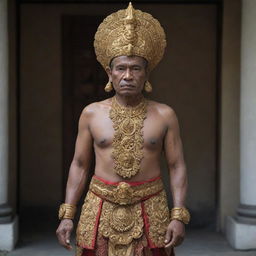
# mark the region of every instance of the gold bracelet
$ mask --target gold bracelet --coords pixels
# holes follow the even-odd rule
[[[170,214],[170,219],[173,220],[178,220],[184,223],[184,224],[188,224],[190,220],[190,214],[188,210],[184,207],[175,207],[171,209]]]
[[[59,213],[58,215],[60,220],[65,219],[74,219],[74,218],[76,211],[76,206],[74,205],[64,203],[62,204],[61,204],[59,209]]]

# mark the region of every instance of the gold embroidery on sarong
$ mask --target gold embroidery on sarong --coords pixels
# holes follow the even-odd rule
[[[134,107],[126,107],[119,105],[115,97],[113,97],[111,109],[109,115],[113,123],[113,127],[115,132],[113,142],[113,149],[112,156],[114,160],[114,170],[116,173],[124,178],[130,178],[138,173],[140,169],[140,164],[143,157],[143,135],[142,130],[145,117],[146,119],[147,104],[147,100],[143,97],[141,103]]]
[[[100,206],[102,199],[94,195],[92,192],[88,191],[88,192],[83,205],[80,218],[77,229],[77,244],[81,246],[81,247],[85,247],[89,249],[93,249],[95,241],[96,234],[95,230],[97,229],[98,222],[97,224],[97,216],[100,210]]]
[[[164,241],[167,227],[170,222],[169,216],[169,212],[167,204],[167,200],[165,191],[161,191],[160,193],[155,196],[152,197],[145,201],[144,202],[145,211],[148,217],[149,225],[149,232],[148,236],[151,241],[153,242],[156,247],[164,247],[165,245]]]
[[[114,245],[128,245],[134,240],[132,239],[137,239],[141,237],[143,233],[143,227],[144,225],[142,217],[142,211],[140,203],[133,205],[120,206],[107,201],[104,201],[102,208],[102,212],[99,225],[99,231],[104,237],[109,238],[109,242],[110,242]]]
[[[76,246],[76,252],[75,256],[82,256],[83,252],[83,248],[82,248],[78,246]]]
[[[157,179],[137,185],[132,185],[126,182],[121,182],[114,184],[107,184],[96,178],[92,178],[89,192],[88,192],[83,206],[77,231],[77,243],[78,247],[82,247],[89,249],[97,249],[96,244],[97,234],[107,240],[108,252],[108,256],[128,256],[139,255],[139,251],[148,246],[149,248],[164,247],[164,242],[166,230],[169,223],[169,214],[165,192],[163,189],[163,184],[161,179]],[[136,195],[136,202],[129,201],[130,196]],[[147,224],[149,225],[144,226],[144,216],[147,215]],[[78,248],[77,256],[81,256],[81,248]],[[145,241],[145,235],[149,240]],[[150,250],[149,253],[144,255],[150,255]],[[142,212],[142,204],[144,205]],[[135,255],[135,249],[137,252]]]
[[[108,255],[109,256],[134,256],[134,245],[135,244],[131,243],[128,245],[115,245],[110,241],[109,240]]]

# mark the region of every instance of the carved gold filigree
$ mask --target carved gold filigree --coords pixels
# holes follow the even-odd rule
[[[112,100],[112,105],[109,116],[113,123],[113,127],[115,131],[114,135],[113,144],[113,149],[112,156],[114,160],[114,170],[116,173],[124,178],[130,178],[138,173],[140,169],[140,163],[143,157],[143,136],[142,131],[144,120],[146,117],[147,105],[147,101],[144,97],[142,100],[136,107],[125,107],[120,105],[114,96]]]
[[[83,252],[83,248],[82,248],[78,246],[76,246],[76,251],[75,256],[82,256]]]
[[[105,201],[102,208],[102,212],[99,225],[99,232],[105,237],[109,239],[109,243],[117,249],[122,247],[125,251],[129,250],[129,247],[133,240],[141,237],[143,233],[143,229],[144,225],[142,217],[142,212],[141,205],[138,203],[134,205],[128,205],[122,206]]]
[[[165,245],[164,241],[167,227],[170,222],[169,216],[169,212],[168,208],[166,195],[165,191],[162,191],[158,194],[150,198],[144,202],[145,211],[148,216],[149,226],[149,233],[148,235],[150,239],[154,244],[157,247],[164,247]]]
[[[95,229],[97,229],[97,215],[100,209],[101,198],[96,196],[91,192],[89,191],[85,199],[82,209],[76,233],[77,234],[76,241],[77,239],[77,244],[81,246],[81,247],[85,247],[89,249],[93,249],[94,248],[95,236]]]
[[[101,181],[97,179],[93,178],[91,183],[90,186],[90,191],[91,191],[103,198],[114,203],[121,205],[133,204],[137,202],[138,202],[144,198],[146,198],[153,194],[155,194],[163,190],[163,184],[161,179],[157,179],[151,182],[142,184],[138,186],[132,186],[129,184],[125,182],[121,182],[117,185],[114,185],[110,186]]]
[[[90,185],[90,189],[86,196],[77,230],[77,246],[78,244],[77,256],[81,256],[82,248],[92,249],[96,249],[96,244],[97,237],[102,237],[105,242],[107,240],[108,256],[116,256],[125,255],[123,256],[137,255],[136,250],[143,250],[147,245],[151,248],[160,247],[164,247],[164,242],[166,230],[169,223],[169,214],[166,197],[161,179],[155,179],[149,182],[134,185],[125,182],[121,182],[113,184],[109,184],[102,181],[96,177],[93,177]],[[125,200],[134,195],[139,201],[131,201]],[[113,203],[113,200],[125,202],[126,204]],[[148,245],[145,236],[149,239],[150,243]],[[147,220],[147,225],[143,222]]]
[[[184,207],[175,207],[171,209],[170,216],[171,214],[170,219],[173,220],[178,220],[184,223],[184,224],[188,224],[190,221],[190,217],[191,219],[189,211]]]
[[[162,59],[166,45],[165,34],[163,29],[158,21],[149,14],[133,8],[132,4],[130,3],[127,9],[116,12],[106,17],[99,27],[95,35],[94,45],[97,59],[102,65],[104,69],[109,65],[111,60],[115,57],[120,56],[130,56],[134,55],[144,57],[148,62],[149,66],[149,70],[152,70],[159,62]]]
[[[134,243],[130,243],[127,247],[127,245],[114,245],[113,243],[109,242],[108,251],[108,256],[129,256],[134,255]]]
[[[76,211],[76,206],[74,205],[64,203],[62,204],[61,204],[59,209],[59,213],[58,215],[60,220],[63,219],[74,219]]]

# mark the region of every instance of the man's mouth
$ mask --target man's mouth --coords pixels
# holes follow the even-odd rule
[[[123,88],[134,88],[135,86],[131,84],[121,84],[120,87]]]

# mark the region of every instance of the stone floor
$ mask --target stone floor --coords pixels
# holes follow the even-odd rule
[[[176,255],[179,256],[256,256],[256,251],[234,251],[228,244],[222,234],[203,230],[192,230],[187,232],[186,240],[184,241],[183,245],[176,249]],[[36,225],[33,231],[23,233],[20,241],[16,249],[10,253],[6,253],[0,252],[0,256],[6,256],[4,255],[13,256],[71,256],[75,253],[67,251],[58,245],[57,241],[55,237],[55,230],[49,231],[37,229]]]

